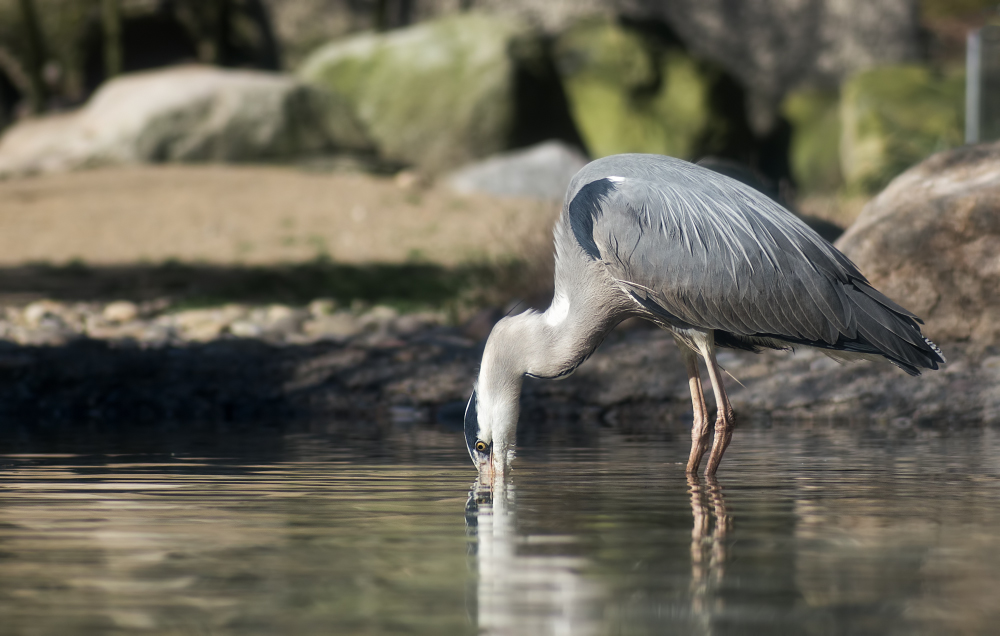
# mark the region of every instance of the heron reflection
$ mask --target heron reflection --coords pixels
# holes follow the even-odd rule
[[[636,610],[643,616],[651,610],[635,606],[635,597],[617,598],[614,589],[606,589],[585,573],[599,566],[580,554],[574,536],[531,534],[517,528],[517,489],[508,477],[502,484],[494,483],[492,488],[478,480],[473,485],[466,506],[466,521],[477,573],[472,614],[480,634],[587,634],[604,633],[618,621],[632,622]],[[700,479],[690,474],[687,479],[692,518],[690,552],[690,580],[677,599],[686,599],[674,610],[678,627],[695,627],[698,633],[711,633],[714,616],[721,610],[718,594],[724,580],[727,557],[727,543],[732,527],[721,485],[713,478]],[[652,599],[656,614],[662,616],[664,598]]]
[[[515,488],[509,481],[489,487],[477,480],[473,485],[466,507],[466,521],[470,534],[476,538],[473,546],[478,573],[476,591],[476,618],[479,633],[492,635],[521,634],[594,634],[599,632],[599,600],[605,595],[597,583],[580,573],[587,565],[586,559],[577,556],[530,553],[535,546],[572,542],[573,537],[546,535],[531,535],[517,532]]]

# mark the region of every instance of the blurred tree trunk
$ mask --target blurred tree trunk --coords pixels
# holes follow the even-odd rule
[[[228,55],[230,42],[230,33],[232,13],[231,0],[214,0],[214,44],[215,58],[213,61],[216,65],[225,66],[231,63]]]
[[[414,5],[414,0],[395,0],[392,4],[394,10],[390,11],[390,0],[376,0],[373,12],[373,26],[376,31],[384,31],[390,28],[406,26],[412,22],[412,18]]]
[[[48,92],[44,77],[44,67],[46,59],[46,51],[33,0],[20,0],[20,4],[25,31],[27,47],[26,53],[27,71],[31,89],[30,104],[33,112],[41,112],[48,100]]]
[[[373,22],[374,30],[381,32],[387,30],[388,26],[388,0],[376,0],[374,7]]]
[[[414,6],[414,0],[399,0],[399,9],[397,17],[398,25],[402,27],[408,26],[412,23],[412,19]]]
[[[244,9],[246,13],[258,27],[261,40],[261,48],[259,62],[260,67],[271,70],[281,70],[281,57],[280,46],[275,36],[269,11],[261,0],[247,0]]]
[[[104,60],[105,78],[110,79],[122,73],[123,67],[122,24],[120,6],[120,0],[102,0],[103,54]]]

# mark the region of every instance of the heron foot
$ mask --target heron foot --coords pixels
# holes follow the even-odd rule
[[[714,476],[721,462],[723,455],[731,440],[733,430],[735,427],[735,414],[731,407],[720,410],[717,418],[715,428],[715,436],[712,447],[711,453],[705,474],[707,476]]]
[[[707,418],[703,417],[696,417],[693,423],[692,430],[691,448],[687,465],[686,471],[688,475],[697,475],[702,458],[709,448],[710,430],[708,426]]]

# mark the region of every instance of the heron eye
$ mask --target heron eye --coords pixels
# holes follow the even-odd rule
[[[478,452],[486,452],[486,451],[488,447],[486,443],[480,440],[476,443],[475,447]]]

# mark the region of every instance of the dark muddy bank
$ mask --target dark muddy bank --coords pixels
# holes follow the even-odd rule
[[[318,418],[347,422],[383,421],[435,423],[457,429],[477,368],[483,344],[449,327],[434,326],[407,333],[386,333],[303,343],[223,336],[207,342],[174,342],[152,345],[126,340],[75,339],[59,345],[0,344],[0,418],[9,421],[143,424],[168,421],[252,422]],[[731,398],[744,424],[784,418],[831,418],[874,421],[897,428],[993,425],[1000,423],[1000,349],[975,350],[966,344],[944,345],[949,365],[914,379],[892,366],[867,363],[841,365],[814,351],[802,350],[796,353],[720,353],[720,362],[735,379],[726,379]],[[640,327],[617,330],[575,375],[563,381],[526,380],[522,416],[524,424],[545,420],[578,421],[636,432],[690,424],[690,406],[684,372],[672,339],[662,331]]]

